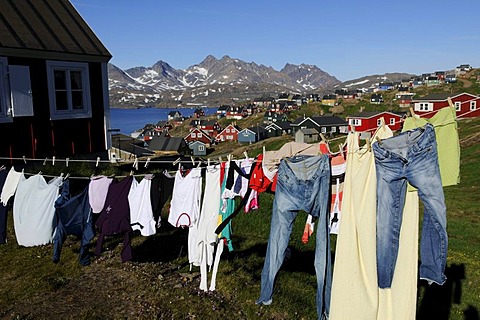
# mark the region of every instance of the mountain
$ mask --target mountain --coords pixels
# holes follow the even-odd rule
[[[209,54],[203,61],[184,70],[173,68],[166,62],[160,60],[151,67],[142,66],[123,70],[111,64],[108,65],[110,97],[110,103],[112,107],[137,107],[149,105],[164,107],[195,105],[201,105],[214,106],[220,103],[234,103],[238,101],[252,100],[257,97],[267,94],[275,96],[282,92],[303,93],[320,93],[336,85],[341,84],[339,80],[325,72],[316,66],[303,64],[299,65],[287,64],[282,70],[278,71],[270,67],[225,56],[219,59]]]

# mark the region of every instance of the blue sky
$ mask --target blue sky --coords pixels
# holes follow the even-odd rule
[[[184,69],[200,62],[209,54],[219,59],[225,55],[245,61],[270,66],[277,70],[282,69],[286,63],[299,64],[303,63],[315,65],[342,81],[358,78],[365,75],[380,74],[391,72],[404,72],[416,74],[453,69],[460,64],[480,65],[480,0],[446,1],[442,0],[364,1],[320,0],[247,0],[239,1],[217,0],[187,0],[169,1],[147,0],[136,1],[118,0],[70,0],[114,57],[110,62],[123,69],[139,66],[151,66],[161,59],[177,69]]]

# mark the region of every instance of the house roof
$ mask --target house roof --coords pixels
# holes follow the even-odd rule
[[[0,1],[0,32],[1,36],[0,43],[0,55],[9,55],[27,57],[54,59],[66,58],[77,61],[107,62],[113,57],[70,2],[66,0],[35,1],[27,0],[16,0],[14,1]]]
[[[176,111],[171,111],[167,114],[170,116],[176,116],[177,114],[181,115],[181,114],[178,110]]]
[[[364,111],[350,116],[347,118],[366,118],[364,119],[372,118],[379,115],[384,114],[391,114],[400,117],[402,117],[403,113],[402,114],[394,112],[382,111]]]
[[[244,131],[247,130],[255,134],[265,133],[267,131],[266,128],[265,128],[261,126],[255,126],[247,128],[246,128],[240,131]]]
[[[412,100],[415,101],[446,101],[449,97],[453,99],[454,98],[463,94],[473,96],[471,97],[476,97],[475,95],[467,93],[459,93],[455,94],[449,93],[434,93],[423,97]]]
[[[298,131],[304,134],[318,134],[319,132],[314,128],[304,128],[306,129],[301,129]]]
[[[278,121],[277,123],[276,121],[276,125],[278,125],[281,129],[285,130],[291,128],[291,122],[289,121]]]
[[[182,137],[160,137],[154,136],[148,143],[149,149],[157,151],[178,151],[182,145],[182,144],[186,143]]]
[[[144,141],[137,139],[131,137],[126,135],[120,134],[112,135],[112,146],[123,151],[133,154],[138,157],[146,156],[150,156],[156,154],[152,151],[144,147]]]

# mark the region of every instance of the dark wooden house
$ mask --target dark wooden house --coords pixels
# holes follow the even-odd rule
[[[0,141],[0,156],[40,158],[56,156],[66,156],[104,152],[111,147],[107,65],[112,56],[69,1],[65,0],[33,1],[23,0],[0,1],[0,125],[3,137]]]

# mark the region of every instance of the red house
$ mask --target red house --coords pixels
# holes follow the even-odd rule
[[[216,140],[220,142],[227,141],[238,141],[238,134],[241,130],[238,126],[231,124],[230,124],[216,136]]]
[[[375,112],[361,112],[351,116],[347,117],[347,119],[349,126],[349,130],[354,130],[360,132],[368,132],[373,134],[377,128],[381,125],[381,119],[383,116],[386,126],[387,124],[392,131],[400,130],[403,122],[403,114],[384,111],[380,112],[373,111]]]
[[[204,143],[207,147],[211,145],[213,142],[213,138],[206,132],[198,128],[193,128],[190,132],[184,139],[187,143],[190,143],[195,141],[199,141]]]
[[[457,118],[464,118],[480,116],[480,97],[469,93],[452,94],[446,93],[437,93],[428,95],[422,98],[412,100],[415,113],[422,117],[430,118],[440,109],[449,106],[448,98],[451,98],[453,104],[455,105]]]

